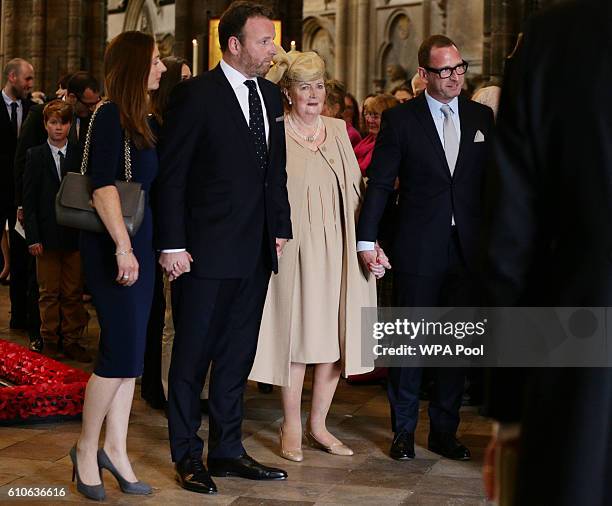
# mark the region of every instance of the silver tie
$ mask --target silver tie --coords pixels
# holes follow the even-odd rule
[[[459,143],[456,129],[452,119],[452,112],[449,105],[444,105],[440,108],[444,116],[443,130],[444,144],[444,149],[451,175],[453,175],[459,151]]]

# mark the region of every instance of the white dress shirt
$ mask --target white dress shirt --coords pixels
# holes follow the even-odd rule
[[[221,69],[228,80],[235,94],[248,126],[249,122],[249,89],[244,83],[245,80],[249,79],[255,82],[257,91],[259,95],[263,113],[265,133],[268,146],[269,146],[269,123],[265,103],[256,78],[249,78],[245,76],[222,59],[221,58],[220,65]],[[161,251],[164,253],[173,253],[187,251],[183,248],[178,249],[167,249]]]
[[[61,170],[59,154],[61,152],[65,159],[67,152],[67,141],[63,147],[59,148],[53,145],[48,141],[47,142],[52,154],[53,160],[54,160],[59,180],[61,181],[62,177]]]
[[[249,78],[245,76],[222,59],[220,62],[221,69],[228,80],[235,94],[245,118],[247,125],[249,124],[249,89],[243,82],[248,79],[255,82],[257,91],[261,102],[263,112],[265,132],[268,145],[269,147],[269,124],[264,100],[256,78]]]
[[[443,148],[444,146],[444,137],[443,133],[444,115],[441,109],[444,105],[448,105],[451,109],[452,115],[451,117],[457,132],[457,139],[460,143],[461,136],[460,121],[458,102],[458,97],[456,97],[447,104],[442,103],[430,96],[426,89],[425,91],[425,96],[434,124]],[[370,241],[358,241],[357,246],[357,252],[374,250],[375,243]],[[451,225],[455,225],[454,214],[451,218]]]
[[[23,116],[23,111],[22,102],[20,99],[14,100],[11,98],[2,90],[2,96],[4,100],[8,113],[9,118],[12,119],[11,116],[12,113],[11,108],[11,104],[16,101],[17,104],[17,133],[19,134],[21,128]]]

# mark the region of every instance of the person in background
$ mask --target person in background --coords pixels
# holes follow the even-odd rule
[[[334,118],[343,119],[346,105],[346,89],[344,84],[337,80],[328,80],[326,83],[326,99],[322,114],[325,116]],[[361,137],[358,131],[353,126],[348,123],[346,123],[349,138],[353,147],[361,141]]]
[[[366,172],[371,163],[372,155],[381,124],[381,116],[384,111],[390,108],[395,107],[398,103],[397,99],[391,95],[384,94],[367,97],[364,102],[363,113],[367,131],[367,135],[362,140],[354,149],[361,172],[365,178]]]
[[[26,242],[18,230],[23,224],[22,210],[18,210],[15,192],[17,191],[14,170],[14,162],[16,147],[24,124],[30,111],[35,105],[28,97],[33,87],[34,79],[34,69],[30,63],[20,58],[9,60],[4,69],[4,86],[2,90],[3,105],[0,109],[0,223],[8,222],[8,232],[10,259],[10,284],[9,293],[11,305],[9,328],[26,330],[31,344],[39,341],[40,322],[38,308],[38,294],[29,289],[31,277],[35,279],[34,259],[29,255]],[[20,225],[16,228],[16,222],[21,212]]]
[[[417,97],[425,91],[426,87],[426,83],[421,77],[417,71],[411,80],[411,85],[413,98]]]
[[[472,97],[473,101],[480,103],[489,107],[493,110],[494,116],[496,119],[499,106],[499,103],[501,95],[501,87],[494,85],[483,87],[477,90]]]
[[[404,103],[413,98],[412,89],[406,84],[402,84],[391,90],[390,94],[394,96],[398,101],[399,104]]]
[[[67,138],[73,116],[71,106],[60,100],[54,100],[46,105],[43,112],[44,124],[49,136],[46,143],[29,149],[26,156],[26,164],[23,179],[23,196],[26,238],[30,254],[36,258],[36,273],[38,282],[41,325],[40,333],[46,350],[50,353],[56,352],[62,335],[64,352],[67,356],[81,362],[91,362],[91,357],[81,343],[88,316],[82,302],[83,279],[80,255],[78,248],[78,231],[57,225],[55,217],[55,196],[66,172],[80,172],[80,154],[77,146],[69,144]]]
[[[108,469],[117,480],[123,493],[144,495],[152,493],[152,488],[136,478],[127,453],[127,433],[136,377],[142,375],[146,334],[153,291],[155,259],[152,242],[153,226],[151,212],[147,203],[143,222],[133,237],[129,237],[121,211],[121,205],[115,181],[125,179],[124,153],[127,146],[130,152],[132,180],[141,184],[144,191],[148,192],[157,172],[158,162],[155,146],[156,140],[148,119],[149,107],[148,91],[156,89],[165,68],[160,59],[158,49],[152,36],[141,32],[127,31],[116,36],[107,47],[104,58],[105,86],[108,102],[99,107],[91,133],[88,173],[91,179],[93,204],[108,233],[81,232],[80,245],[87,285],[91,291],[101,327],[99,350],[95,367],[86,387],[81,433],[76,444],[70,451],[78,491],[89,499],[104,500],[105,492],[101,479],[102,469]],[[104,448],[98,449],[100,433],[105,422]]]
[[[369,267],[371,272],[361,270],[356,251],[355,223],[364,186],[343,120],[321,116],[326,101],[325,64],[315,52],[293,52],[287,54],[280,50],[267,77],[274,82],[279,82],[284,94],[288,111],[284,118],[287,153],[287,184],[292,214],[293,240],[288,243],[279,261],[279,274],[271,280],[266,300],[255,359],[250,378],[282,386],[283,421],[279,430],[280,453],[283,458],[298,462],[303,460],[301,446],[302,434],[314,448],[336,455],[350,456],[354,452],[327,430],[326,419],[341,373],[354,374],[367,371],[355,357],[359,355],[361,306],[375,306],[375,277],[383,276],[385,269],[380,263]],[[305,430],[302,432],[301,405],[304,376],[307,364],[315,364],[311,406]]]
[[[170,352],[174,336],[174,326],[172,320],[172,312],[170,282],[164,274],[160,265],[156,262],[154,292],[151,313],[148,325],[143,374],[141,380],[141,396],[153,409],[161,409],[166,406],[167,398],[167,384]],[[152,122],[156,135],[163,124],[163,117],[171,91],[178,83],[191,78],[191,70],[186,59],[174,56],[168,56],[161,60],[167,70],[162,75],[158,89],[151,91],[151,111],[153,118]],[[158,184],[154,183],[151,191],[152,199],[154,202]]]
[[[360,125],[360,115],[358,102],[355,98],[351,93],[347,92],[345,98],[345,107],[342,116],[348,126],[352,128],[351,132],[355,131],[359,137],[359,141],[357,141],[357,137],[353,132],[353,138],[358,143],[361,139],[361,134],[359,133]]]

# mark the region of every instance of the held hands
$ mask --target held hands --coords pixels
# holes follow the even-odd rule
[[[277,238],[276,239],[276,249],[277,257],[279,260],[282,255],[283,249],[286,243],[287,243],[287,239]]]
[[[42,255],[43,251],[43,246],[40,242],[35,244],[28,246],[28,250],[31,255],[36,257]]]
[[[163,253],[160,254],[159,263],[169,277],[170,282],[176,279],[182,274],[186,272],[190,272],[191,268],[190,264],[194,261],[192,257],[186,250],[181,252]]]
[[[378,280],[384,276],[386,269],[392,269],[388,258],[381,247],[376,242],[374,250],[364,251],[359,252],[358,255],[363,267],[373,274]]]
[[[138,280],[139,272],[139,265],[137,260],[133,253],[131,248],[126,249],[118,249],[116,253],[116,257],[118,268],[118,274],[116,280],[121,286],[131,286]]]

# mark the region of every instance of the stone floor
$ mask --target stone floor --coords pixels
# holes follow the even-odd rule
[[[416,436],[416,460],[398,463],[387,456],[390,439],[388,408],[385,392],[380,386],[352,386],[341,381],[330,413],[328,426],[332,432],[355,450],[354,457],[338,457],[305,447],[303,463],[288,462],[278,456],[278,430],[281,414],[278,390],[268,395],[259,393],[254,384],[249,384],[245,398],[244,445],[250,455],[264,463],[282,467],[288,471],[289,479],[284,482],[256,482],[234,478],[215,478],[220,493],[214,496],[202,496],[185,491],[176,484],[167,441],[167,421],[163,412],[150,409],[136,391],[129,431],[128,448],[137,475],[154,486],[154,495],[142,498],[122,494],[110,475],[106,475],[107,504],[206,504],[261,505],[364,504],[383,505],[402,504],[427,505],[485,505],[480,469],[491,426],[488,420],[479,416],[474,408],[463,408],[459,437],[472,450],[473,460],[466,462],[453,462],[426,450],[427,426],[426,402],[421,407],[421,421]],[[36,424],[0,427],[0,503],[5,503],[10,486],[68,486],[68,495],[62,499],[36,501],[20,499],[15,503],[52,504],[87,502],[70,483],[71,467],[68,451],[75,442],[80,428],[79,421],[60,423]],[[0,286],[0,337],[22,344],[28,342],[23,333],[8,331],[8,289]],[[93,317],[88,330],[88,344],[94,350],[97,331],[96,321]],[[304,394],[305,410],[310,397],[310,382],[306,382]],[[200,434],[206,439],[207,422],[205,417]]]

